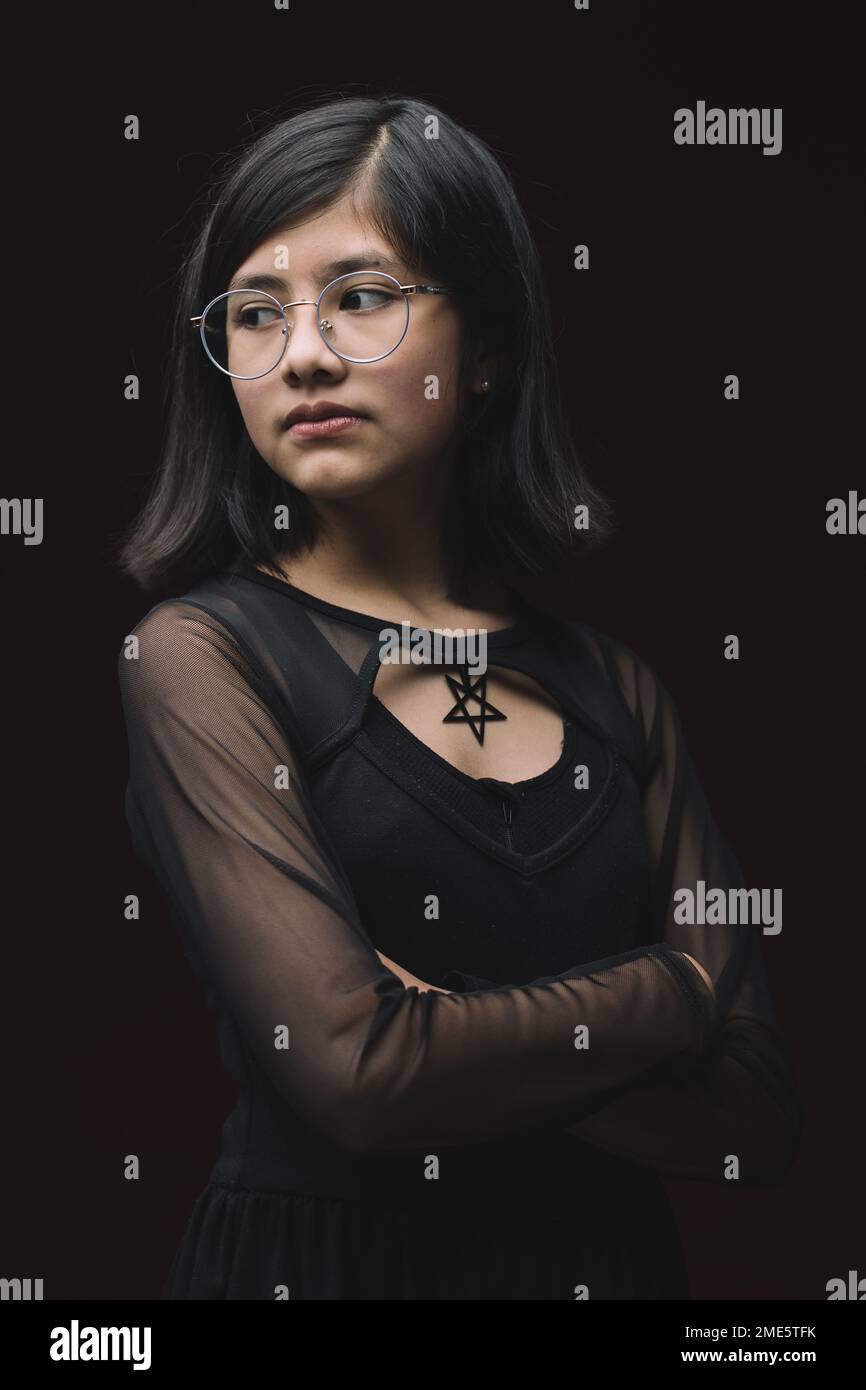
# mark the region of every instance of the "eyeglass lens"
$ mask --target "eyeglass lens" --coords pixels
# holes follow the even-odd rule
[[[392,351],[402,339],[408,321],[409,303],[393,279],[375,272],[359,272],[334,282],[327,288],[319,304],[319,326],[325,342],[341,356],[354,361],[374,360]],[[313,305],[297,305],[283,312],[280,302],[269,294],[253,290],[235,290],[222,295],[208,309],[203,322],[203,339],[215,363],[232,376],[257,377],[273,369],[280,362],[296,314],[316,312]]]

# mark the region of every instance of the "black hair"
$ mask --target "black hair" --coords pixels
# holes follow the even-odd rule
[[[277,121],[229,156],[210,188],[206,218],[177,275],[176,307],[164,400],[167,412],[162,459],[147,502],[114,548],[115,561],[141,588],[175,594],[236,558],[265,564],[285,575],[278,558],[313,546],[321,524],[309,499],[265,464],[247,433],[229,379],[208,361],[189,319],[226,288],[237,267],[273,230],[321,211],[346,195],[363,197],[366,216],[411,267],[456,288],[464,328],[461,373],[481,343],[497,359],[492,393],[470,396],[459,433],[459,465],[453,471],[443,532],[449,595],[467,603],[477,579],[513,580],[562,568],[572,556],[602,543],[616,526],[612,504],[594,487],[573,445],[562,406],[546,288],[536,247],[507,170],[483,141],[429,103],[401,95],[329,98]],[[289,529],[274,529],[275,507],[288,505]],[[575,508],[588,508],[588,529],[575,528]]]

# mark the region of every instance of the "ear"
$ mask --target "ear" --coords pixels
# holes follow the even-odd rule
[[[496,373],[496,359],[483,345],[474,356],[470,377],[472,393],[483,394],[489,394],[494,388]]]

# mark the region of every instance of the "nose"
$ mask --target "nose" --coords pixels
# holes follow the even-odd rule
[[[279,369],[283,375],[307,376],[322,368],[332,373],[346,365],[340,357],[329,348],[318,328],[316,301],[305,300],[293,303],[285,308],[286,318],[289,326],[286,347]]]

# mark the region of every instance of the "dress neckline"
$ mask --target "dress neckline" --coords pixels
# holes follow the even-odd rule
[[[399,632],[403,619],[387,619],[349,609],[313,595],[286,581],[264,573],[253,562],[238,560],[221,568],[223,573],[235,574],[266,586],[305,605],[355,625],[377,631],[384,627],[395,627]],[[532,610],[522,595],[506,583],[505,587],[521,614],[514,623],[502,628],[485,630],[488,646],[497,648],[512,645],[525,640],[533,633]],[[412,625],[412,631],[433,635],[443,629],[428,629],[418,625]]]
[[[399,720],[371,689],[369,700],[382,719],[386,720],[399,741],[410,744],[415,753],[413,764],[417,765],[418,758],[425,759],[440,771],[440,776],[455,778],[473,790],[490,791],[501,797],[522,797],[524,793],[547,788],[548,784],[559,779],[576,748],[576,728],[573,720],[566,711],[561,714],[562,736],[560,749],[554,763],[537,774],[512,782],[490,776],[473,777],[445,758]]]

